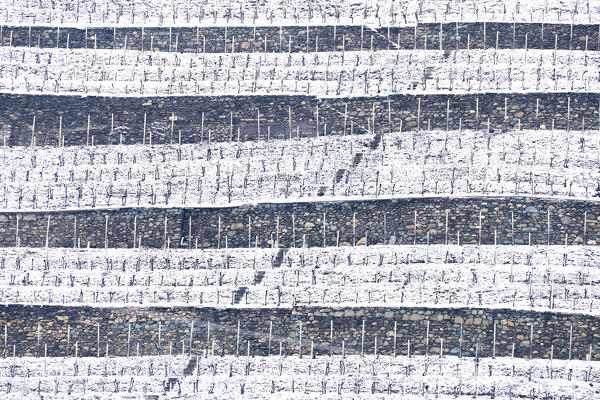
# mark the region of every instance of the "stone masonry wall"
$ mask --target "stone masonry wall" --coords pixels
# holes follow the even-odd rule
[[[220,96],[136,98],[20,95],[0,94],[0,144],[30,146],[34,136],[37,146],[56,146],[58,142],[60,116],[65,145],[91,144],[92,136],[95,144],[118,144],[122,135],[124,144],[143,143],[144,114],[146,114],[146,144],[152,134],[154,144],[178,143],[180,135],[183,143],[207,142],[210,130],[211,140],[235,141],[240,129],[240,140],[266,140],[269,132],[271,138],[286,138],[300,136],[356,134],[374,130],[378,133],[391,131],[427,129],[486,129],[490,120],[490,131],[512,129],[551,129],[553,122],[556,129],[599,129],[600,95],[595,93],[519,94],[498,94],[488,93],[476,95],[396,95],[387,97],[322,99],[306,96]],[[171,135],[171,115],[176,117]]]
[[[439,23],[419,24],[415,27],[395,27],[375,29],[358,26],[324,26],[296,27],[292,26],[234,27],[175,27],[145,27],[142,35],[142,28],[62,28],[37,26],[29,27],[3,26],[0,35],[0,46],[80,48],[124,49],[126,40],[128,49],[176,52],[264,52],[266,39],[266,52],[342,51],[398,49],[440,49],[440,38],[443,50],[495,48],[497,39],[499,49],[515,49],[532,48],[555,49],[555,43],[558,49],[586,50],[586,43],[588,50],[600,50],[599,36],[600,30],[598,25],[541,24],[537,23]]]
[[[10,214],[4,213],[0,215],[0,241],[3,246],[15,246],[17,235],[17,216],[19,221],[18,233],[19,245],[24,246],[42,247],[46,245],[46,233],[48,229],[48,247],[72,247],[76,246],[101,248],[105,247],[118,248],[134,247],[134,234],[137,245],[141,239],[142,246],[161,248],[165,245],[165,237],[171,240],[181,237],[182,210],[172,209],[164,209],[122,208],[114,211],[94,211],[43,213]],[[165,236],[165,222],[167,235]],[[173,248],[178,244],[173,243]]]
[[[315,354],[341,354],[343,340],[346,354],[373,354],[377,336],[378,354],[394,354],[394,324],[396,323],[396,354],[406,354],[409,340],[412,354],[439,354],[441,339],[444,340],[444,354],[475,356],[492,357],[494,330],[496,324],[496,356],[511,356],[513,342],[516,357],[549,358],[552,344],[554,357],[564,359],[569,357],[569,335],[573,326],[571,353],[573,359],[585,359],[591,350],[592,359],[600,360],[600,341],[597,316],[508,310],[470,309],[383,308],[361,307],[348,308],[296,307],[289,309],[144,308],[108,308],[32,306],[9,305],[0,307],[0,325],[7,324],[6,347],[0,342],[0,351],[12,356],[13,344],[18,355],[43,355],[44,344],[48,346],[48,356],[74,355],[76,341],[80,356],[95,356],[97,352],[98,323],[100,327],[100,353],[104,356],[108,342],[110,355],[127,355],[129,327],[131,329],[130,354],[134,355],[139,342],[141,354],[168,353],[171,342],[174,353],[181,354],[183,341],[188,354],[192,331],[192,354],[200,354],[214,345],[215,354],[236,354],[238,324],[239,320],[239,354],[245,356],[249,340],[252,355],[267,355],[269,351],[269,327],[272,322],[271,354],[278,354],[281,342],[283,354],[298,355],[300,346],[300,328],[302,324],[302,354],[308,358],[313,340]],[[331,325],[333,320],[333,341],[330,343]],[[37,341],[38,324],[40,328],[40,346]],[[533,341],[529,340],[533,325]],[[429,321],[429,336],[427,340],[427,325]],[[161,325],[159,347],[159,320]],[[364,324],[364,348],[363,343],[363,320]]]
[[[162,248],[168,241],[169,247],[191,247],[208,248],[225,247],[226,239],[229,247],[272,247],[279,233],[279,247],[301,247],[305,238],[307,246],[336,246],[338,231],[340,245],[390,244],[429,243],[446,243],[446,209],[448,213],[448,243],[457,243],[460,230],[460,244],[479,243],[479,217],[481,212],[481,244],[493,244],[496,236],[497,244],[528,244],[530,236],[533,244],[564,244],[566,238],[570,244],[600,244],[600,204],[582,201],[568,201],[525,198],[465,198],[461,199],[433,198],[414,199],[266,204],[219,208],[195,209],[166,209],[124,208],[116,210],[6,213],[0,213],[0,246],[15,246],[17,235],[17,216],[19,220],[18,235],[20,246],[44,247],[48,225],[49,247],[72,247],[76,245],[103,248],[105,244],[109,247],[133,247],[134,241],[144,247]],[[547,234],[547,212],[550,211],[550,238]],[[251,221],[249,242],[248,217]],[[322,223],[325,215],[325,231]]]

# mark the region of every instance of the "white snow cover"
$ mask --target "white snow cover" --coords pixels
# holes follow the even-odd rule
[[[349,135],[323,136],[326,128],[320,127],[320,137],[296,139],[276,139],[247,142],[224,142],[177,145],[146,145],[50,147],[0,147],[0,206],[6,210],[48,210],[106,208],[126,206],[222,206],[272,201],[356,199],[402,197],[524,195],[593,200],[600,196],[600,135],[598,131],[580,131],[518,130],[486,132],[486,122],[481,122],[483,130],[402,132],[384,134],[376,150],[371,148],[375,135],[365,135]],[[170,129],[170,121],[152,121],[149,125],[146,142],[153,131],[162,135]],[[118,126],[118,130],[127,136],[128,128]],[[450,113],[452,119],[459,117]]]
[[[147,356],[115,358],[0,358],[0,388],[4,399],[38,399],[41,394],[44,398],[77,399],[146,399],[153,394],[160,398],[175,399],[270,399],[274,398],[315,399],[335,399],[344,398],[377,399],[388,397],[407,399],[530,398],[566,398],[577,400],[598,398],[600,378],[597,362],[535,359],[531,360],[514,359],[509,356],[493,358],[461,358],[454,356],[384,356],[366,355],[339,355],[342,350],[335,348],[336,355],[311,358],[307,353],[302,359],[296,356],[282,357],[212,356]],[[191,366],[190,375],[183,374],[187,364]],[[399,344],[399,350],[406,351],[406,344]]]
[[[181,54],[125,50],[49,49],[0,47],[0,91],[14,93],[133,96],[198,95],[314,95],[322,97],[381,96],[393,94],[477,93],[482,92],[585,92],[600,91],[600,55],[596,52],[557,50],[448,50],[388,50],[372,52],[271,53]]]
[[[600,251],[597,247],[571,246],[466,246],[448,245],[386,246],[373,246],[288,249],[279,265],[275,264],[278,249],[166,250],[136,249],[27,249],[4,248],[0,250],[0,303],[88,305],[117,307],[136,306],[286,307],[297,305],[338,306],[414,306],[440,308],[480,307],[563,311],[598,315],[600,270]]]
[[[121,0],[107,1],[79,0],[38,0],[5,1],[0,10],[0,21],[5,24],[18,25],[37,25],[82,26],[88,25],[121,26],[157,25],[162,26],[270,25],[363,24],[375,27],[391,25],[410,25],[420,22],[445,22],[480,21],[568,23],[592,24],[600,22],[600,4],[595,0],[538,0],[534,1],[512,0],[482,0],[476,1],[454,0],[376,0],[348,2],[342,0],[294,1],[270,0],[257,1],[229,0],[208,1],[204,0],[177,0],[166,2],[159,0]]]

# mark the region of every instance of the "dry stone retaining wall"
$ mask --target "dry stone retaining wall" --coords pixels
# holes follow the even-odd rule
[[[171,248],[184,247],[212,248],[225,247],[226,239],[228,247],[249,247],[249,220],[250,216],[250,246],[271,247],[278,241],[280,247],[302,246],[305,240],[307,246],[323,246],[323,232],[326,246],[336,246],[339,230],[339,245],[390,244],[435,243],[446,243],[446,209],[448,213],[448,243],[457,243],[459,234],[462,245],[479,243],[479,218],[481,213],[481,244],[529,244],[548,244],[547,219],[550,211],[550,244],[584,244],[600,244],[600,204],[593,202],[516,197],[512,198],[432,198],[360,201],[264,204],[219,208],[194,209],[126,208],[111,210],[5,213],[0,213],[0,246],[15,246],[17,236],[17,217],[19,221],[18,236],[20,246],[45,247],[47,227],[50,247],[90,246],[95,248],[112,247],[133,247],[134,239],[143,246],[161,248],[168,244]]]
[[[440,38],[443,50],[495,48],[497,39],[499,49],[555,49],[555,43],[558,49],[586,50],[586,43],[588,50],[600,50],[599,36],[600,29],[598,25],[541,24],[537,23],[428,23],[415,26],[372,29],[367,27],[342,25],[332,26],[307,26],[217,27],[145,27],[142,35],[142,27],[128,28],[107,28],[89,27],[85,29],[36,26],[3,26],[0,38],[0,45],[51,48],[79,48],[124,49],[126,40],[128,50],[149,50],[151,46],[154,51],[187,52],[232,52],[232,45],[234,52],[264,52],[266,47],[267,52],[307,52],[307,31],[308,30],[308,51],[354,51],[358,50],[415,49],[440,49]]]
[[[266,140],[268,136],[279,139],[300,136],[358,134],[374,130],[378,133],[432,129],[488,129],[488,118],[491,131],[510,129],[550,129],[553,125],[557,129],[599,129],[600,95],[595,93],[515,94],[482,93],[470,95],[397,95],[385,97],[321,99],[309,96],[222,96],[130,98],[0,94],[0,144],[30,146],[34,135],[37,145],[57,146],[61,119],[65,145],[91,144],[92,136],[95,144],[118,144],[122,135],[124,144],[142,143],[146,114],[146,137],[152,135],[154,144],[178,143],[180,136],[183,143],[198,143],[213,140],[225,141],[236,140],[239,127],[241,140]],[[176,118],[171,130],[173,114]]]
[[[513,343],[516,357],[549,358],[552,345],[554,358],[569,358],[569,338],[572,325],[571,357],[575,359],[585,359],[590,352],[593,360],[600,360],[600,340],[598,329],[598,317],[544,312],[467,308],[449,309],[356,307],[352,308],[296,307],[292,309],[266,309],[162,308],[100,308],[8,305],[0,308],[0,324],[8,323],[6,347],[0,342],[0,349],[12,354],[13,344],[20,355],[43,355],[43,346],[47,344],[49,356],[73,355],[77,344],[80,357],[97,355],[98,324],[100,328],[100,343],[101,355],[105,354],[107,342],[109,346],[109,355],[127,355],[128,335],[131,331],[129,345],[130,355],[134,355],[139,342],[141,354],[168,353],[171,342],[175,353],[181,353],[183,342],[188,353],[192,331],[192,354],[200,354],[214,342],[215,354],[236,354],[239,321],[239,353],[245,356],[249,340],[252,354],[266,355],[269,351],[269,329],[272,322],[271,354],[279,354],[280,342],[285,355],[299,355],[300,329],[302,325],[302,352],[304,357],[309,357],[312,340],[315,354],[341,354],[343,340],[346,354],[373,354],[377,336],[378,354],[394,354],[394,327],[396,323],[396,350],[398,354],[406,354],[409,340],[412,354],[439,354],[442,339],[445,354],[469,356],[491,357],[493,352],[494,328],[496,324],[495,356],[511,356]],[[40,347],[37,341],[38,324],[40,328]],[[333,324],[333,342],[330,342],[332,320]],[[159,348],[159,320],[161,341]],[[429,336],[427,340],[427,326],[429,322]]]

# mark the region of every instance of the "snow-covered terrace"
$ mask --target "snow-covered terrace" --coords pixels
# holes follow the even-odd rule
[[[164,250],[136,249],[122,250],[5,248],[0,251],[0,302],[18,304],[61,304],[73,306],[91,305],[112,307],[131,306],[185,306],[190,304],[212,307],[287,307],[295,305],[340,306],[412,306],[442,308],[478,307],[562,311],[598,315],[597,306],[600,296],[600,251],[593,247],[535,246],[470,246],[444,245],[390,246],[374,246],[280,249]]]
[[[321,97],[381,96],[393,94],[424,94],[496,92],[589,92],[600,91],[600,55],[596,52],[557,50],[434,50],[387,50],[375,52],[327,52],[306,54],[302,53],[191,54],[155,53],[127,50],[45,49],[0,47],[0,92],[20,93],[137,96],[182,95],[315,95]]]
[[[353,24],[360,23],[375,27],[391,25],[411,25],[430,22],[476,21],[529,22],[594,24],[600,20],[600,5],[594,1],[553,0],[537,1],[508,0],[504,1],[494,0],[467,1],[459,0],[390,0],[346,2],[342,0],[314,1],[310,2],[300,1],[264,0],[259,2],[233,1],[176,0],[166,3],[160,0],[108,1],[79,0],[41,1],[16,0],[8,3],[0,11],[0,21],[5,24],[24,25],[36,24],[70,26],[100,25],[105,26],[120,26],[153,25],[158,26],[181,25],[278,25]]]
[[[286,200],[310,200],[414,197],[427,196],[520,196],[524,195],[593,200],[600,191],[600,137],[597,131],[497,131],[489,133],[485,130],[427,131],[383,134],[379,143],[374,135],[321,136],[315,138],[264,140],[253,142],[216,142],[199,144],[167,145],[79,146],[53,148],[0,146],[0,204],[4,210],[51,210],[105,208],[129,206],[217,206]],[[145,143],[151,142],[151,132],[157,127],[149,126]]]
[[[273,397],[335,399],[342,397],[368,399],[379,399],[386,395],[400,396],[404,399],[438,398],[443,399],[492,398],[500,399],[537,397],[544,398],[595,399],[598,395],[597,386],[600,380],[597,362],[534,359],[530,360],[513,359],[508,356],[493,358],[463,358],[445,355],[424,357],[357,355],[320,356],[313,359],[307,353],[304,358],[293,357],[215,356],[190,357],[182,355],[109,358],[0,358],[0,387],[4,399],[37,399],[40,395],[65,399],[79,399],[150,398],[153,394],[166,399],[218,398],[223,399],[269,399]],[[175,349],[174,355],[182,350]]]

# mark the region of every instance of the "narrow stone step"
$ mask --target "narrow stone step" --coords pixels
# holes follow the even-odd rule
[[[195,357],[190,357],[190,359],[183,372],[185,376],[189,376],[194,374],[194,370],[197,368],[198,362],[198,358],[197,356]]]
[[[174,377],[170,377],[166,383],[165,381],[165,391],[167,392],[171,392],[175,390],[179,386],[179,379]]]
[[[336,172],[335,181],[337,183],[339,183],[342,179],[344,176],[346,172],[346,169],[340,169]]]
[[[257,285],[261,283],[264,278],[265,274],[265,271],[258,271],[255,273],[254,280],[254,285]]]
[[[356,153],[353,160],[352,165],[353,168],[357,167],[359,165],[363,158],[363,153]]]
[[[283,258],[287,252],[287,249],[285,248],[280,248],[278,252],[276,257],[272,263],[273,268],[278,268],[282,267],[283,259]]]
[[[246,293],[247,293],[248,289],[247,287],[239,287],[234,294],[233,304],[239,304]]]
[[[382,138],[382,134],[376,134],[373,140],[371,141],[369,146],[371,150],[377,149],[379,146],[381,142]]]

